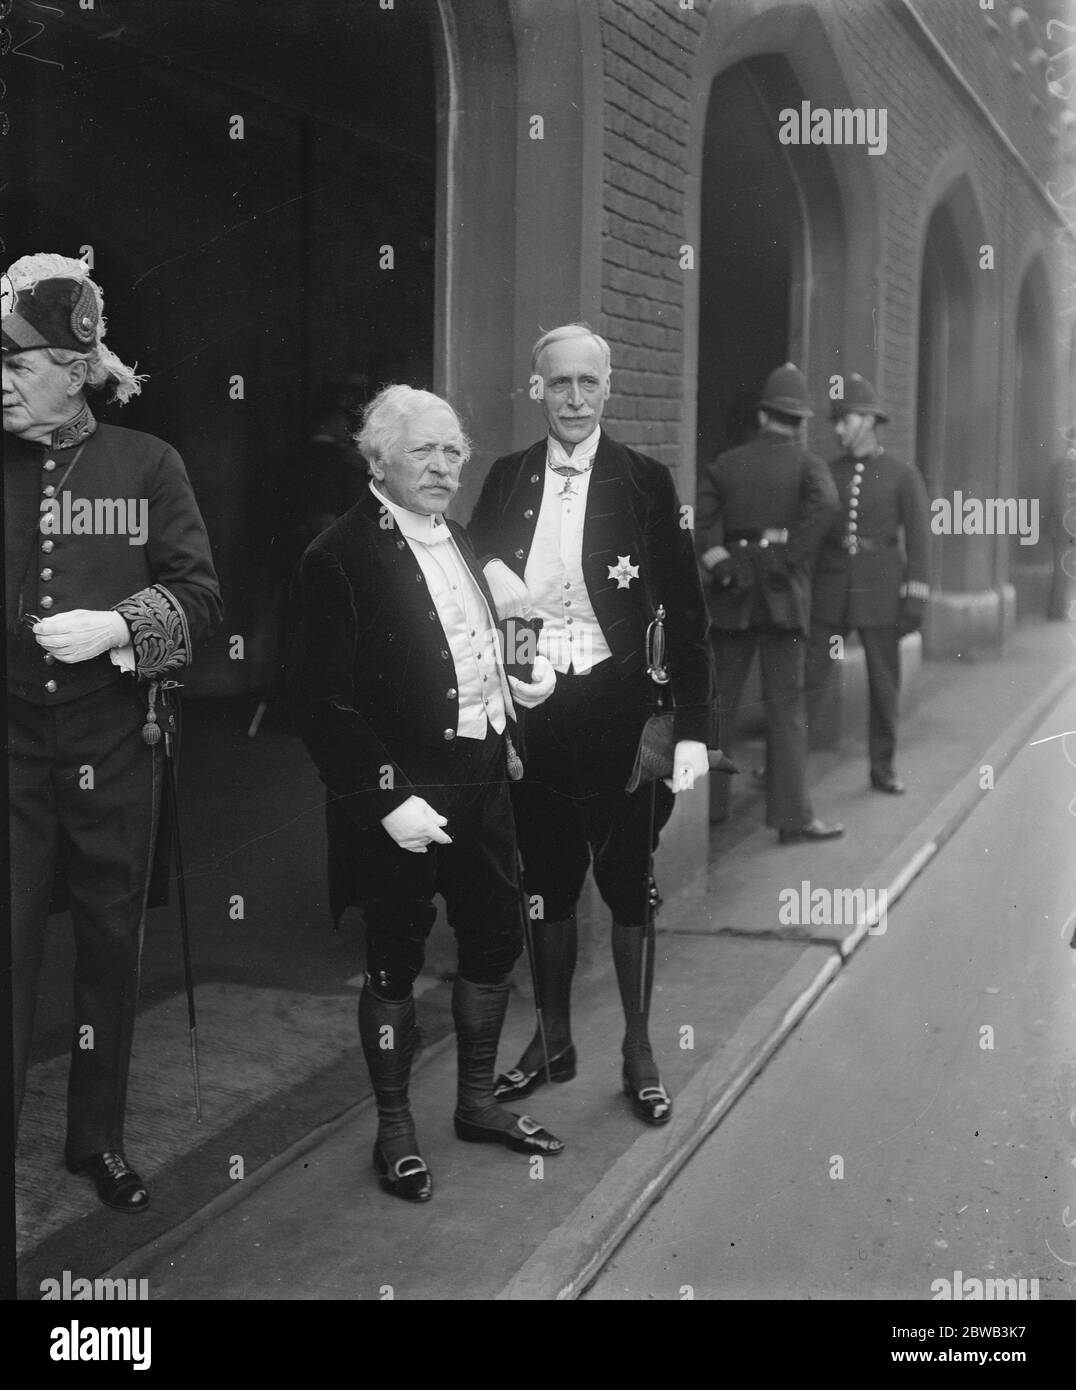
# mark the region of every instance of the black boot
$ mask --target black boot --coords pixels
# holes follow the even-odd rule
[[[577,921],[574,913],[565,919],[535,924],[532,933],[536,990],[536,1004],[542,1012],[549,1066],[547,1077],[541,1036],[537,1029],[515,1069],[497,1076],[493,1093],[498,1101],[511,1101],[528,1095],[548,1080],[559,1083],[572,1080],[576,1076],[577,1056],[571,1041],[570,1012],[571,987],[577,960]]]
[[[645,1123],[656,1125],[667,1123],[671,1115],[672,1103],[661,1082],[648,1035],[648,1023],[654,973],[653,933],[643,926],[622,924],[614,920],[612,930],[613,959],[625,1017],[625,1033],[622,1046],[624,1090],[631,1100],[634,1114]]]
[[[408,1088],[416,1039],[415,1009],[413,995],[401,1000],[386,1000],[375,994],[367,981],[360,997],[358,1011],[360,1040],[375,1094],[379,1121],[378,1138],[374,1146],[373,1161],[385,1190],[406,1200],[420,1202],[428,1200],[432,1193],[432,1178],[418,1151],[417,1138],[409,1107]]]
[[[507,980],[494,984],[476,984],[457,977],[453,985],[452,1006],[457,1035],[458,1057],[458,1090],[454,1124],[457,1136],[467,1142],[497,1143],[523,1153],[548,1155],[559,1153],[564,1147],[563,1143],[528,1117],[503,1110],[496,1104],[492,1091],[497,1047],[508,1003],[509,985]]]

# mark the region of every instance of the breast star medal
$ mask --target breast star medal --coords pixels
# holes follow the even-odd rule
[[[628,589],[632,580],[639,578],[639,566],[632,563],[630,555],[618,556],[618,563],[608,567],[608,578],[617,580],[617,589]]]

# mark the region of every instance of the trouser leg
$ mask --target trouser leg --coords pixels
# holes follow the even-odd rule
[[[814,816],[806,788],[807,743],[804,679],[806,639],[801,632],[782,632],[761,633],[760,651],[763,697],[767,718],[767,824],[778,829],[796,829],[809,823]]]
[[[128,1074],[136,1010],[146,901],[159,804],[163,751],[147,746],[140,737],[145,708],[137,691],[118,683],[57,710],[57,751],[54,780],[60,823],[72,846],[66,875],[76,950],[71,1060],[68,1089],[65,1159],[73,1164],[97,1152],[122,1150]]]
[[[723,750],[731,757],[733,753],[736,721],[744,685],[758,642],[757,634],[751,630],[739,631],[715,629],[711,634],[715,669],[716,695]],[[727,820],[730,813],[731,795],[731,779],[724,776],[709,777],[710,821],[717,822]]]
[[[807,641],[805,671],[805,694],[808,737],[809,743],[825,720],[829,703],[833,698],[839,661],[833,657],[833,637],[843,636],[842,630],[828,623],[812,621]]]
[[[11,914],[14,1122],[17,1133],[30,1054],[38,978],[43,955],[56,854],[57,825],[52,782],[52,734],[53,712],[10,696],[8,708],[10,803],[9,839],[11,886]]]
[[[895,627],[873,627],[860,629],[859,635],[865,652],[869,694],[869,727],[868,734],[870,769],[872,777],[884,779],[893,776],[898,720],[900,676],[899,630]]]

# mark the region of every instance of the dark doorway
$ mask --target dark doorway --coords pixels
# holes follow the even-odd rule
[[[107,26],[96,11],[74,10],[40,37],[39,55],[64,67],[28,63],[32,118],[23,118],[8,204],[8,258],[44,248],[72,255],[91,245],[110,320],[109,344],[151,376],[142,397],[112,418],[168,439],[185,458],[212,536],[227,603],[226,628],[191,670],[192,694],[231,693],[263,687],[276,658],[277,606],[272,589],[288,559],[286,533],[306,442],[320,421],[311,418],[311,400],[328,385],[356,407],[387,379],[432,386],[435,303],[434,250],[437,159],[434,0],[411,0],[390,10],[346,0],[201,6],[182,0],[109,0]],[[244,660],[229,659],[229,637],[244,636]]]

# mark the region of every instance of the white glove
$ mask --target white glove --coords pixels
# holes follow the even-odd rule
[[[514,702],[524,708],[533,708],[540,704],[552,694],[556,683],[556,671],[547,658],[540,654],[535,657],[531,682],[526,683],[512,676],[507,677]]]
[[[452,839],[440,828],[447,824],[447,818],[439,814],[423,798],[413,795],[380,821],[389,836],[402,848],[415,853],[426,853],[428,844],[432,841],[441,844],[452,844]]]
[[[696,780],[706,776],[709,770],[708,752],[705,744],[699,741],[681,740],[675,744],[673,762],[673,777],[664,779],[667,786],[675,793],[692,788]]]
[[[501,560],[495,559],[490,561],[484,566],[483,571],[490,589],[498,619],[503,620],[512,616],[524,617],[530,610],[530,595],[526,584]]]
[[[111,610],[99,611],[79,609],[46,617],[32,627],[32,631],[39,645],[61,662],[72,664],[91,659],[111,649],[127,646],[132,640],[126,623],[119,613]]]

